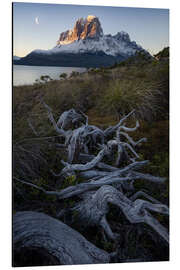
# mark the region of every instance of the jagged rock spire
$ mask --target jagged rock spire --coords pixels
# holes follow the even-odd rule
[[[64,32],[61,33],[60,36],[59,40],[57,41],[57,45],[62,45],[69,44],[75,41],[80,39],[93,38],[97,38],[103,35],[103,31],[99,20],[98,17],[97,17],[93,15],[88,15],[86,19],[81,18],[76,21],[75,25],[73,30],[68,30]]]

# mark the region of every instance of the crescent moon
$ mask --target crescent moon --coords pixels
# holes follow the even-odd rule
[[[39,18],[37,16],[35,19],[35,23],[38,24],[39,24]]]

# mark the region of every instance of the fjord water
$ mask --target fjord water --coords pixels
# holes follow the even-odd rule
[[[13,65],[13,86],[22,85],[34,84],[36,79],[40,79],[41,76],[48,75],[53,79],[59,79],[59,75],[63,73],[67,73],[69,75],[74,71],[78,72],[82,72],[86,71],[86,68],[66,67],[38,66],[33,66],[17,65]]]

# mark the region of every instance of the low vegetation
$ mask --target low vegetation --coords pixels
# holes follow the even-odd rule
[[[66,159],[66,151],[61,147],[64,141],[61,135],[57,135],[47,116],[47,111],[43,105],[42,100],[51,108],[56,122],[63,112],[73,108],[79,113],[87,115],[89,124],[97,126],[103,130],[118,123],[123,116],[135,109],[134,115],[126,120],[126,126],[133,126],[135,118],[139,120],[140,126],[133,138],[137,140],[142,137],[146,137],[147,141],[140,146],[140,160],[150,160],[149,166],[143,169],[143,173],[156,175],[168,179],[164,184],[155,186],[148,182],[146,183],[139,181],[134,184],[135,190],[142,190],[149,193],[153,197],[165,204],[169,205],[169,97],[169,63],[166,48],[164,57],[148,58],[141,53],[125,61],[108,68],[89,69],[83,73],[74,73],[69,76],[61,74],[59,80],[43,79],[43,83],[38,80],[34,85],[20,86],[14,86],[13,91],[13,173],[15,178],[33,182],[36,185],[49,190],[60,190],[69,186],[73,186],[84,181],[82,175],[72,176],[67,176],[61,186],[52,172],[58,173],[63,167],[59,160]],[[14,200],[13,211],[32,210],[43,212],[57,218],[59,206],[70,208],[76,204],[76,198],[70,198],[60,202],[49,195],[42,193],[19,182],[14,185]],[[153,248],[154,242],[149,235],[141,239],[139,248],[150,254],[149,260],[168,260],[168,249],[158,240],[156,244],[161,246],[165,254],[154,253]],[[114,251],[114,243],[102,238],[99,229],[93,235],[91,230],[87,229],[85,237],[99,247],[109,252]],[[117,208],[113,206],[107,217],[111,220],[111,227],[115,232],[119,230],[123,232],[124,228],[128,228],[129,223],[123,222],[124,227],[118,228],[117,221]],[[136,258],[139,254],[132,245],[125,248],[124,260]],[[137,243],[136,236],[139,226],[135,226],[127,236]],[[157,213],[156,219],[168,228],[168,218]],[[63,217],[66,224],[71,223],[68,216]],[[74,221],[73,228],[79,230],[79,224]],[[77,214],[75,209],[73,213],[74,220]],[[94,148],[94,155],[98,154]],[[128,257],[130,252],[133,256]]]
[[[165,58],[169,58],[169,47],[165,47],[163,50],[154,55],[157,59],[161,59],[161,60]]]

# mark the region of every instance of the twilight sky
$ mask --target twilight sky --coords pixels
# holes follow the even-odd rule
[[[94,15],[98,17],[104,32],[104,34],[115,34],[123,30],[129,34],[131,39],[135,41],[145,49],[153,54],[158,52],[166,46],[169,46],[169,9],[137,8],[114,7],[96,6],[69,5],[55,4],[22,3],[15,2],[13,4],[13,54],[21,57],[26,55],[35,49],[50,49],[55,46],[61,32],[72,29],[77,19],[82,17],[85,18],[89,15]]]

